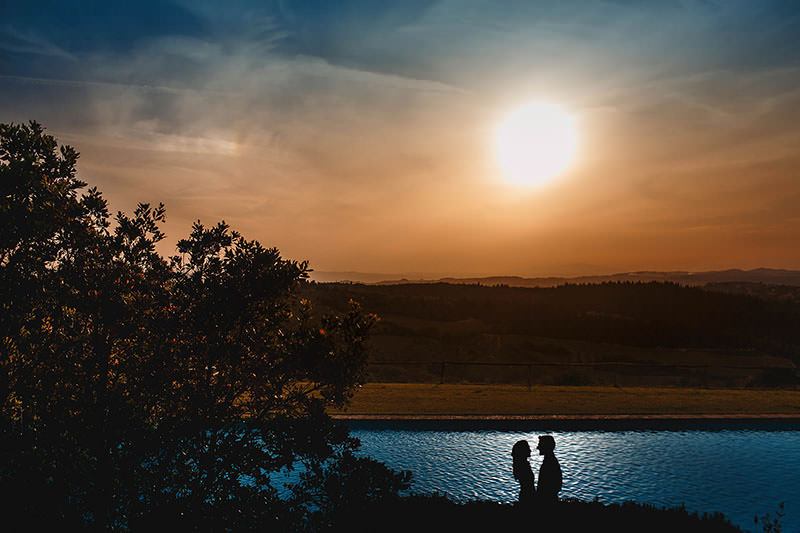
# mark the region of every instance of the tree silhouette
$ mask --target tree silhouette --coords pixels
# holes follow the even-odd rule
[[[156,244],[163,239],[164,205],[140,204],[131,216],[118,212],[113,222],[101,193],[76,178],[77,151],[59,144],[33,121],[26,125],[0,125],[0,287],[2,444],[7,456],[0,475],[8,515],[43,525],[40,508],[48,508],[47,519],[104,529],[171,523],[181,528],[226,529],[271,525],[295,528],[329,518],[337,503],[315,488],[335,483],[349,487],[351,498],[367,501],[393,495],[407,484],[409,476],[352,456],[358,443],[324,413],[328,405],[342,405],[364,377],[364,341],[374,319],[353,304],[340,316],[315,316],[310,304],[296,293],[307,276],[308,264],[281,258],[277,250],[246,239],[223,223],[208,227],[196,222],[189,237],[178,242],[178,255],[167,260],[157,253]],[[282,497],[275,473],[300,467],[301,483]],[[347,479],[369,479],[370,483],[351,483]]]

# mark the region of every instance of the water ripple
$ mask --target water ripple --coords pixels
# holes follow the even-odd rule
[[[561,496],[608,502],[631,500],[662,506],[686,505],[688,509],[702,512],[721,511],[742,527],[752,527],[753,516],[775,511],[779,502],[786,502],[785,531],[800,531],[800,431],[764,431],[743,429],[720,431],[551,431],[557,442],[556,454],[563,470],[564,482]],[[394,468],[410,470],[414,473],[413,490],[417,492],[444,492],[459,500],[480,498],[504,502],[514,501],[519,490],[511,471],[510,449],[517,440],[526,439],[534,446],[541,432],[484,430],[446,431],[402,429],[357,429],[352,432],[362,441],[362,453],[382,461]],[[539,456],[530,458],[534,471],[538,474]]]

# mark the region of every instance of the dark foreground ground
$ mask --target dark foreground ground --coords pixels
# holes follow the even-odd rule
[[[453,533],[476,532],[499,533],[528,532],[634,532],[655,533],[666,532],[689,533],[700,532],[723,533],[741,533],[745,531],[730,523],[721,513],[701,515],[679,508],[661,508],[630,502],[618,504],[564,500],[552,506],[521,509],[515,505],[486,501],[456,503],[442,495],[414,496],[368,504],[349,502],[330,515],[316,517],[311,523],[295,524],[276,516],[247,531],[300,532],[403,532],[413,533],[430,532]],[[206,532],[240,531],[226,518],[200,520],[178,509],[161,507],[134,523],[116,524],[116,531],[171,532],[195,531]],[[2,532],[53,531],[87,531],[78,516],[69,521],[70,513],[57,509],[40,508],[39,513],[29,514],[10,507],[3,510]],[[754,532],[781,532],[780,522],[771,517],[767,524],[755,523]],[[236,512],[247,514],[247,510],[243,508]]]
[[[584,502],[576,500],[561,501],[555,508],[520,509],[512,505],[481,501],[458,504],[440,496],[415,496],[395,502],[375,505],[370,508],[346,512],[328,528],[333,531],[462,532],[480,532],[499,533],[523,531],[560,532],[582,531],[593,532],[742,532],[740,528],[733,525],[721,514],[697,516],[681,508],[662,509],[630,502],[606,505],[598,502]],[[762,526],[758,524],[755,531],[762,531]]]

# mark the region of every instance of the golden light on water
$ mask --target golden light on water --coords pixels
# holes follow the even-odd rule
[[[511,112],[496,128],[494,139],[497,162],[507,180],[519,184],[540,184],[564,172],[574,160],[578,146],[578,134],[574,118],[557,106],[549,103],[536,102]]]

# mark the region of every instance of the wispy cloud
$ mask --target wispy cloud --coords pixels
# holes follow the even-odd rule
[[[46,38],[32,30],[28,32],[18,30],[7,25],[0,28],[0,48],[9,52],[14,52],[24,54],[29,54],[55,57],[73,62],[77,60],[76,56],[61,47],[54,44]]]
[[[177,238],[195,217],[225,218],[258,237],[329,269],[417,270],[459,264],[458,270],[532,273],[540,255],[555,265],[584,261],[619,264],[613,253],[632,254],[630,242],[647,243],[649,258],[669,242],[669,231],[727,235],[739,224],[755,224],[784,195],[795,199],[800,187],[786,177],[798,162],[796,110],[800,104],[800,22],[791,5],[779,0],[714,2],[488,2],[477,0],[417,0],[392,4],[355,0],[320,4],[243,2],[221,8],[217,2],[187,0],[173,4],[152,28],[146,11],[166,4],[127,5],[130,27],[106,28],[121,21],[82,16],[82,35],[70,34],[67,22],[46,16],[52,7],[7,23],[0,32],[0,48],[8,53],[0,65],[0,120],[37,119],[83,151],[82,168],[114,198],[142,197],[167,200]],[[528,99],[553,99],[577,115],[582,129],[580,162],[559,182],[535,194],[504,187],[493,165],[489,132],[503,113]],[[700,239],[687,247],[687,254],[704,254]],[[791,224],[786,215],[772,225]]]
[[[133,89],[146,92],[162,93],[178,95],[183,95],[191,93],[226,94],[221,91],[209,91],[204,89],[143,84],[114,82],[87,80],[77,80],[35,77],[0,74],[0,80],[5,80],[15,82],[57,87],[76,88],[94,88],[128,90]]]

